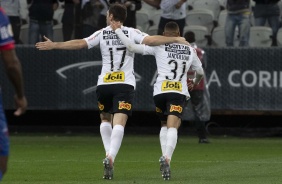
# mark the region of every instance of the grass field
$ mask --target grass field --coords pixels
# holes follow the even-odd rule
[[[159,183],[184,184],[267,184],[278,184],[282,183],[282,140],[278,138],[265,138],[255,139],[220,137],[214,137],[211,139],[212,143],[207,145],[198,144],[196,137],[181,136],[171,162],[172,177],[170,181],[163,181],[160,173],[158,160],[160,156],[160,149],[158,135],[125,135],[123,143],[115,163],[115,172],[113,180],[106,180],[102,179],[103,170],[102,161],[104,154],[101,139],[99,135],[69,136],[58,136],[28,135],[30,136],[11,135],[11,149],[8,172],[3,179],[3,183],[10,184],[95,184],[103,183],[128,184],[155,184]]]

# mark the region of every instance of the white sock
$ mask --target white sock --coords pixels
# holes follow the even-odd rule
[[[175,149],[177,143],[178,133],[177,129],[175,128],[168,128],[167,137],[166,151],[165,156],[170,160],[171,160],[173,153]]]
[[[111,138],[111,142],[109,154],[112,158],[113,163],[114,161],[116,156],[119,150],[123,139],[124,131],[124,127],[121,125],[115,125],[113,128],[113,130]]]
[[[159,138],[160,138],[160,142],[162,153],[162,155],[165,155],[167,140],[167,127],[165,126],[163,126],[160,131]]]
[[[111,141],[112,129],[111,123],[107,122],[102,122],[100,125],[100,132],[102,139],[102,140],[106,154],[107,156],[109,153]]]

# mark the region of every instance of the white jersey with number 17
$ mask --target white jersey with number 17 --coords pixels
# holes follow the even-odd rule
[[[102,57],[102,68],[101,73],[98,78],[98,85],[117,84],[127,84],[132,85],[135,89],[136,83],[134,73],[134,53],[128,51],[124,45],[110,26],[102,29],[96,32],[90,36],[84,39],[87,43],[89,49],[100,44],[100,48]],[[135,43],[140,44],[147,35],[137,29],[122,26],[121,29],[126,36]]]
[[[151,47],[145,45],[143,55],[154,55],[156,59],[157,69],[158,74],[156,81],[154,85],[154,96],[163,93],[167,93],[171,92],[178,93],[182,94],[188,97],[190,97],[188,90],[187,83],[187,72],[190,67],[190,65],[194,71],[202,67],[202,65],[196,53],[195,49],[187,45],[179,44],[173,43],[175,44],[167,44],[159,46]]]

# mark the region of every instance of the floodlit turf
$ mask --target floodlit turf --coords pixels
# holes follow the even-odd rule
[[[187,137],[181,136],[174,154],[171,167],[172,177],[170,181],[163,181],[160,174],[158,160],[161,155],[160,150],[158,135],[152,136],[145,135],[141,136],[125,135],[121,149],[116,159],[114,179],[110,181],[102,179],[103,170],[102,161],[104,157],[104,152],[101,139],[98,135],[92,136],[22,136],[19,135],[15,136],[11,136],[11,150],[9,164],[9,170],[4,178],[3,183],[10,184],[95,184],[103,183],[128,184],[156,184],[160,183],[183,184],[275,184],[282,183],[282,140],[278,138],[261,138],[257,139],[235,138],[217,137],[211,139],[212,144],[198,144],[196,137]]]

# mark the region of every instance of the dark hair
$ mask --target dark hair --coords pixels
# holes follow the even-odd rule
[[[179,31],[179,27],[177,23],[173,21],[169,21],[171,22],[166,23],[164,30],[167,31],[165,30],[170,31]]]
[[[190,31],[187,31],[184,35],[184,37],[186,40],[187,41],[190,43],[196,42],[195,41],[195,36],[194,32]]]
[[[126,7],[122,4],[116,3],[112,4],[111,3],[109,10],[109,15],[112,14],[113,16],[113,18],[115,21],[119,21],[123,23],[125,20],[127,16],[127,11]]]

